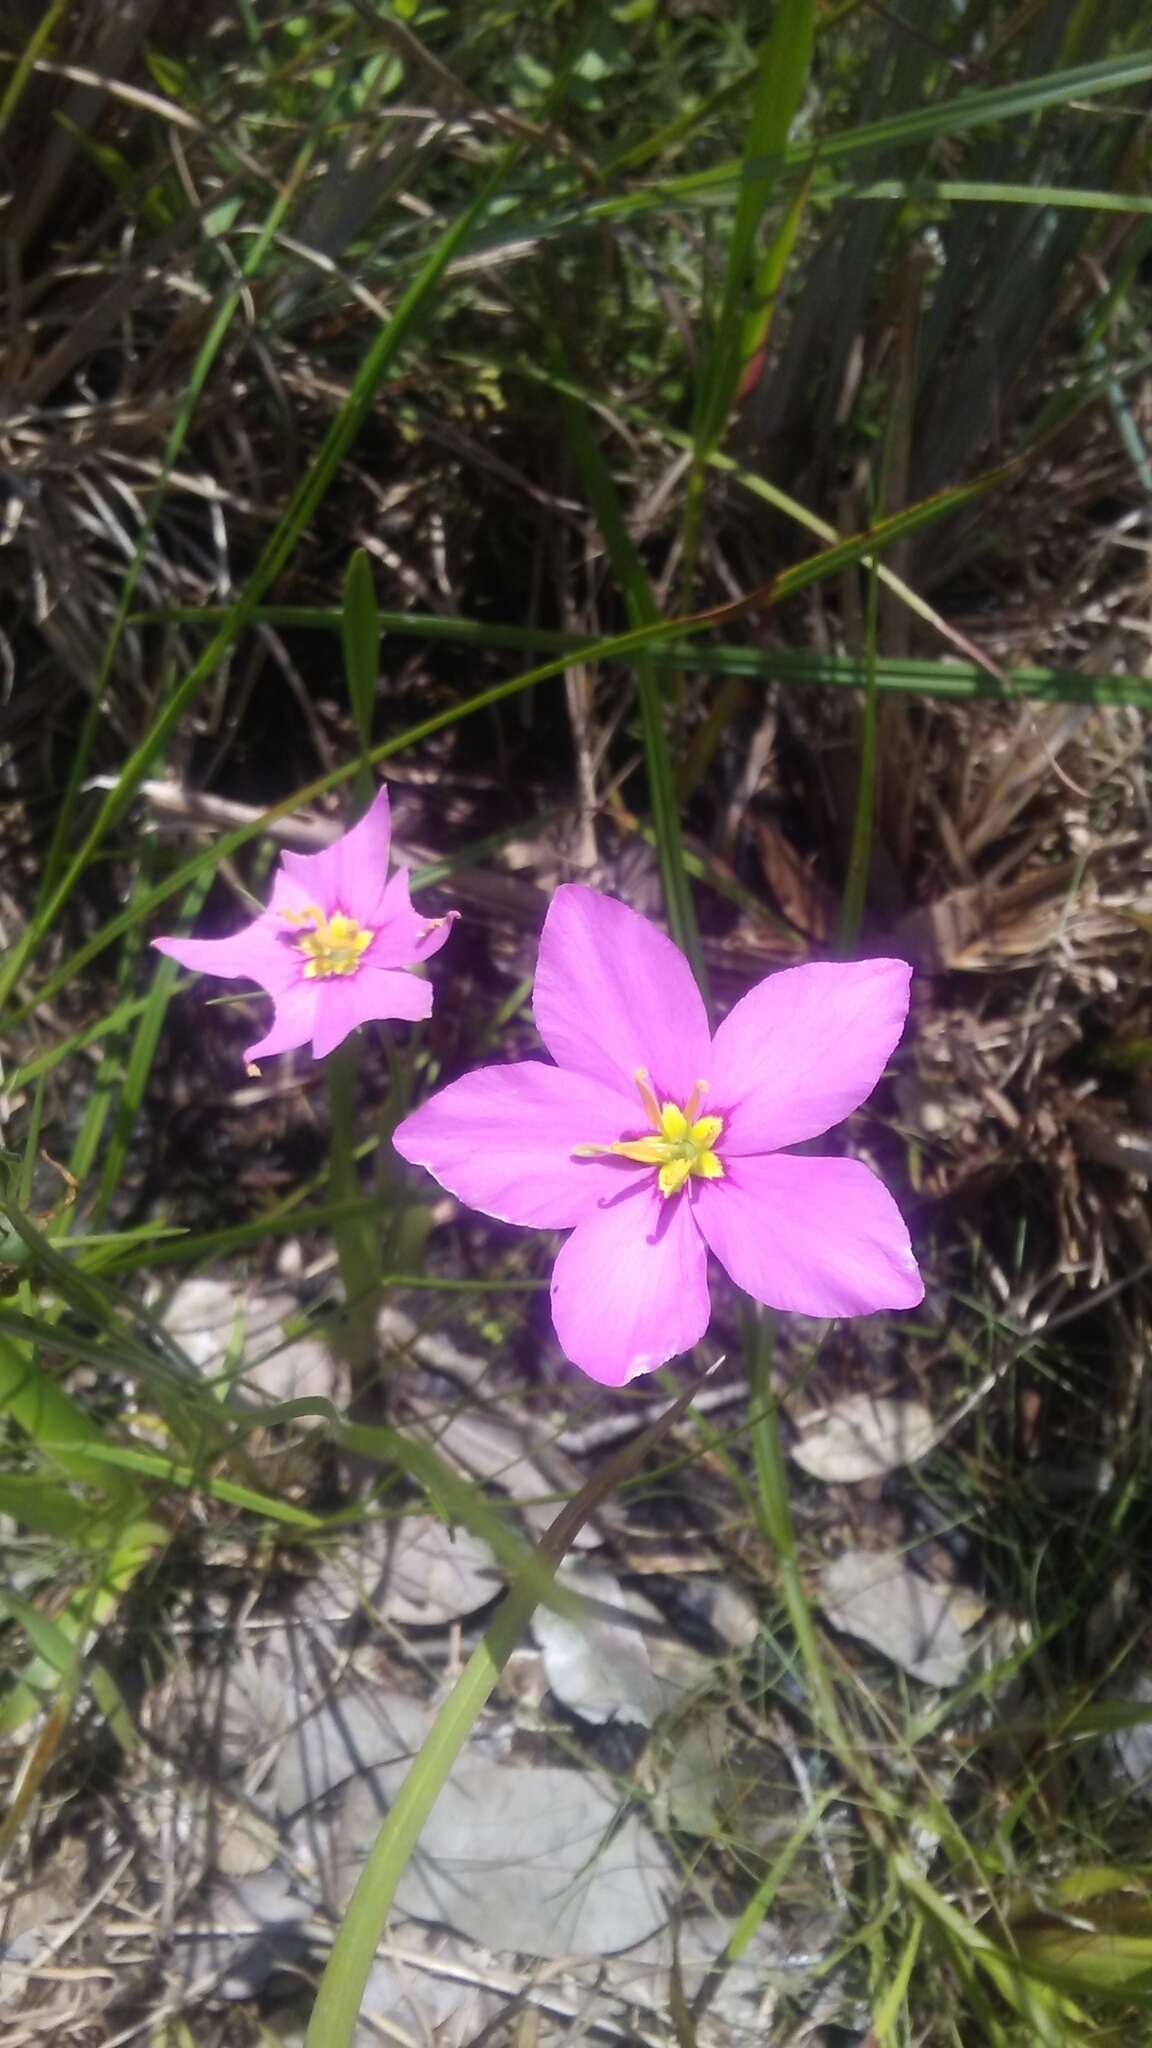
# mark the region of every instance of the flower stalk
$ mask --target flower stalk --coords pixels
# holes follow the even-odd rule
[[[749,1302],[745,1319],[747,1360],[750,1391],[750,1424],[757,1483],[758,1506],[762,1532],[775,1553],[780,1593],[788,1615],[806,1677],[814,1721],[840,1759],[847,1763],[852,1747],[825,1659],[800,1569],[781,1432],[779,1403],[772,1382],[774,1322],[770,1313]]]

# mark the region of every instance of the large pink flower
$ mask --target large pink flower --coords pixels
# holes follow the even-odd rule
[[[456,911],[439,920],[421,916],[410,902],[408,870],[400,869],[388,880],[390,817],[388,791],[382,786],[364,817],[331,845],[313,856],[285,851],[275,875],[268,907],[249,925],[226,939],[158,938],[151,943],[188,969],[226,978],[256,981],[274,1001],[274,1017],[268,1033],[245,1052],[248,1061],[310,1043],[317,1059],[331,1053],[358,1024],[374,1019],[421,1020],[431,1013],[433,998],[430,983],[403,970],[435,953],[447,940]]]
[[[514,1224],[571,1230],[552,1273],[552,1310],[559,1343],[572,1362],[604,1385],[621,1385],[698,1343],[710,1320],[706,1254],[711,1250],[741,1289],[772,1307],[827,1318],[914,1307],[924,1292],[905,1225],[891,1196],[869,1168],[851,1158],[792,1156],[784,1149],[827,1131],[872,1092],[905,1025],[911,969],[899,960],[804,965],[775,974],[743,996],[713,1036],[688,962],[667,937],[627,907],[580,885],[557,890],[542,929],[534,992],[535,1026],[553,1061],[484,1068],[449,1085],[399,1124],[396,1147],[467,1204]]]

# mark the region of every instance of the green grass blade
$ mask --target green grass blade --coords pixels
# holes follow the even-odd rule
[[[585,1522],[603,1500],[634,1473],[686,1411],[699,1388],[694,1384],[631,1444],[611,1458],[560,1513],[535,1551],[536,1574],[512,1588],[445,1702],[419,1754],[413,1762],[361,1872],[325,1968],[306,2035],[305,2048],[351,2048],[368,1973],[386,1923],[397,1884],[442,1787],[538,1604],[536,1586],[541,1571],[550,1579]]]
[[[165,1487],[188,1493],[200,1493],[278,1524],[318,1532],[327,1526],[324,1519],[275,1497],[156,1453],[100,1442],[93,1446],[63,1442],[54,1447],[60,1463],[81,1454],[88,1464],[108,1468],[110,1473],[122,1472],[161,1481]]]
[[[872,2024],[878,2048],[890,2048],[896,2026],[905,2001],[923,1936],[924,1924],[923,1918],[917,1915],[912,1919],[899,1960],[890,1980],[873,2007]]]
[[[21,50],[0,102],[0,139],[5,134],[27,83],[42,52],[50,40],[54,30],[71,5],[71,0],[52,0]]]
[[[763,215],[778,179],[790,129],[801,101],[810,66],[815,28],[815,0],[781,0],[762,50],[747,133],[719,308],[706,342],[696,390],[692,431],[693,459],[687,482],[682,525],[681,597],[687,605],[695,584],[708,460],[724,435],[740,384],[751,320],[756,243]],[[767,261],[761,289],[775,295],[794,242],[800,215],[794,203]]]
[[[653,823],[670,931],[688,958],[702,990],[707,986],[693,901],[684,861],[678,792],[664,720],[664,706],[646,646],[638,649],[634,657]],[[614,570],[624,595],[630,619],[637,628],[659,625],[659,615],[647,574],[628,533],[613,480],[591,429],[587,410],[566,396],[561,400],[569,438]]]
[[[699,382],[694,432],[698,462],[716,446],[725,428],[735,398],[743,363],[742,343],[753,284],[756,241],[763,215],[776,183],[792,124],[802,99],[810,67],[816,24],[815,0],[780,0],[762,51],[738,184],[736,204],[719,309]]]
[[[773,1322],[770,1313],[749,1302],[744,1313],[745,1345],[749,1376],[750,1407],[749,1424],[757,1483],[761,1527],[775,1557],[780,1591],[797,1644],[809,1689],[809,1707],[817,1732],[842,1756],[850,1754],[850,1743],[828,1671],[802,1577],[796,1543],[780,1429],[779,1407],[772,1384]]]
[[[72,1398],[37,1365],[29,1349],[7,1337],[0,1337],[0,1411],[11,1418],[39,1450],[71,1477],[109,1489],[109,1476],[100,1459],[104,1439],[98,1426]],[[111,1490],[123,1501],[131,1498],[133,1490],[115,1481]]]
[[[379,668],[381,628],[371,560],[365,550],[357,549],[352,555],[345,575],[341,621],[346,681],[362,759],[355,783],[359,807],[366,808],[373,794],[372,774],[367,759],[370,748]]]
[[[1117,704],[1152,710],[1152,683],[1138,675],[1100,674],[1088,670],[1018,667],[995,673],[972,662],[876,656],[877,687],[881,691],[959,701],[1020,699],[1049,703]],[[780,681],[812,688],[866,688],[868,664],[858,657],[813,651],[716,643],[706,645],[672,642],[652,645],[649,657],[658,668],[690,667],[699,673]],[[493,624],[442,614],[386,613],[381,615],[386,631],[477,648],[548,649],[583,655],[595,649],[602,660],[604,643],[590,635]],[[258,614],[275,624],[339,631],[340,613],[316,608],[274,607]],[[13,1073],[25,1082],[50,1069],[60,1056],[56,1049],[35,1057]],[[103,1033],[102,1023],[61,1043],[70,1049],[91,1043]],[[440,865],[413,872],[413,884],[445,871]],[[881,561],[877,567],[881,582],[893,587]]]
[[[932,204],[970,203],[992,205],[1001,204],[1121,214],[1137,217],[1152,216],[1152,195],[1097,188],[1035,184],[1031,185],[975,180],[938,180],[913,176],[903,180],[875,180],[865,184],[835,183],[821,188],[821,198]]]
[[[874,564],[868,575],[868,593],[866,615],[865,692],[855,815],[839,924],[840,949],[849,950],[858,939],[866,902],[873,840],[877,767],[877,733],[878,705],[876,657],[878,581]]]
[[[142,1107],[172,996],[176,992],[180,971],[176,962],[161,957],[139,1014],[111,1132],[88,1224],[97,1223],[105,1216],[119,1186],[137,1120]],[[190,890],[179,911],[181,929],[193,920],[207,893],[210,877],[206,875]]]

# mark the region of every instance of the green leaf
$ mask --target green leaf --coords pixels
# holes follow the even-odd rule
[[[0,1475],[0,1511],[33,1532],[84,1544],[93,1525],[92,1506],[41,1473],[31,1474]]]
[[[101,1484],[103,1489],[124,1495],[128,1490],[107,1471],[101,1454],[104,1448],[101,1431],[87,1413],[36,1363],[29,1348],[0,1335],[0,1407],[47,1457],[75,1479]]]
[[[717,446],[731,410],[742,369],[742,344],[753,282],[755,243],[764,211],[778,178],[789,133],[801,101],[810,67],[815,30],[815,0],[779,0],[770,32],[763,46],[738,184],[735,216],[729,242],[721,303],[699,383],[693,433],[698,464]],[[794,226],[769,273],[775,291],[795,232]]]
[[[1130,1990],[1140,1983],[1152,1984],[1152,1905],[1144,1898],[1126,1896],[1075,1906],[1066,1918],[1043,1915],[1011,1921],[1011,1932],[1022,1960],[1072,1989],[1117,1992]]]
[[[379,611],[370,558],[363,549],[357,549],[350,559],[343,586],[342,639],[348,692],[362,757],[370,749],[379,665],[381,632]],[[359,795],[362,802],[370,801],[372,784],[370,771],[365,764],[361,771]]]
[[[287,1526],[317,1531],[327,1526],[323,1518],[296,1507],[292,1504],[208,1472],[200,1472],[159,1453],[141,1451],[101,1442],[93,1445],[75,1445],[66,1442],[55,1445],[54,1450],[61,1463],[81,1452],[89,1469],[85,1476],[90,1476],[93,1465],[158,1479],[166,1486],[182,1491],[203,1493],[209,1497]]]

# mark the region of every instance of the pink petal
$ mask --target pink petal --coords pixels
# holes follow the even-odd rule
[[[707,1242],[732,1279],[748,1294],[772,1307],[820,1317],[853,1316],[885,1309],[910,1309],[922,1300],[924,1291],[903,1218],[887,1189],[865,1165],[850,1159],[780,1155],[725,1160],[726,1178],[694,1183],[695,1215]]]
[[[290,944],[286,942],[284,925],[266,912],[238,932],[222,939],[160,938],[151,941],[154,948],[194,972],[205,973],[224,979],[242,978],[255,981],[275,997],[299,977],[301,963]]]
[[[911,969],[903,960],[877,959],[854,964],[814,963],[768,976],[741,999],[717,1030],[713,1045],[709,1107],[725,1117],[725,1131],[721,1147],[725,1156],[772,1152],[826,1132],[866,1099],[877,1083],[906,1023]]]
[[[281,858],[284,871],[305,893],[307,901],[318,906],[327,917],[341,910],[365,926],[372,926],[386,886],[390,839],[390,810],[387,786],[382,786],[365,815],[333,844],[313,856],[286,851]]]
[[[412,906],[409,893],[409,870],[400,868],[390,879],[377,908],[374,920],[376,936],[365,957],[366,963],[381,967],[397,967],[426,959],[439,950],[451,935],[451,928],[460,913],[451,911],[442,917],[423,915]]]
[[[709,1077],[710,1038],[704,1005],[684,955],[655,926],[621,903],[581,885],[564,885],[555,892],[542,931],[533,998],[535,1021],[542,1040],[560,1067],[623,1087],[635,1104],[635,1071],[647,1068],[658,1096],[683,1101],[697,1079]]]
[[[586,1374],[605,1385],[620,1386],[692,1348],[706,1334],[710,1315],[706,1253],[689,1201],[682,1196],[666,1201],[657,1193],[654,1178],[646,1175],[644,1182],[579,1223],[557,1257],[552,1280],[552,1313],[557,1336],[566,1356]]]
[[[372,1020],[389,1019],[420,1021],[432,1014],[433,994],[430,982],[398,970],[381,970],[362,963],[355,975],[322,977],[312,984],[317,992],[314,1029],[312,1035],[314,1057],[325,1058],[359,1025]]]
[[[248,1048],[245,1053],[245,1060],[252,1064],[260,1058],[306,1045],[312,1037],[316,1018],[317,994],[316,983],[300,979],[291,986],[276,993],[274,1019],[265,1037]]]
[[[503,1221],[535,1227],[569,1228],[640,1176],[651,1179],[650,1171],[618,1159],[572,1159],[573,1147],[583,1143],[612,1144],[634,1112],[621,1095],[593,1079],[565,1073],[541,1062],[525,1061],[512,1066],[483,1068],[448,1085],[401,1122],[393,1140],[402,1158],[425,1168],[463,1202]]]

